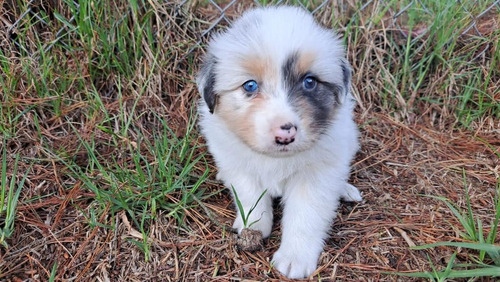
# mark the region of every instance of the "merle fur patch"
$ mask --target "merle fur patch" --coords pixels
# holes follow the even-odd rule
[[[210,113],[213,113],[217,102],[217,94],[215,93],[214,86],[216,80],[215,73],[215,69],[216,61],[214,57],[209,57],[204,64],[200,72],[200,76],[203,78],[202,88],[202,94],[204,99],[206,103],[209,108]]]
[[[306,102],[314,120],[312,125],[314,129],[321,131],[326,128],[330,123],[337,105],[340,103],[340,95],[342,95],[342,87],[334,83],[331,83],[319,80],[317,76],[311,72],[301,73],[298,67],[299,53],[292,53],[285,62],[282,67],[282,74],[286,89],[288,93],[288,98],[291,104],[296,108],[303,107]],[[316,79],[317,83],[315,88],[310,90],[303,87],[303,82],[306,77],[313,77]]]

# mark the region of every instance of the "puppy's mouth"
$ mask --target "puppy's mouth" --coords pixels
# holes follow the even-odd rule
[[[276,150],[272,150],[265,152],[265,154],[274,157],[287,157],[295,155],[298,152],[290,148],[292,146],[284,145],[279,145],[274,148]]]
[[[285,157],[291,157],[303,153],[311,148],[311,144],[306,142],[307,143],[300,142],[300,144],[296,142],[291,143],[287,144],[279,144],[273,141],[273,144],[268,144],[267,146],[261,147],[252,146],[247,143],[248,147],[257,153],[271,157],[280,158]]]
[[[287,153],[291,152],[290,151],[289,146],[287,145],[277,145],[278,152]]]
[[[276,157],[287,157],[295,155],[307,150],[308,149],[302,146],[296,146],[299,144],[282,144],[276,143],[270,148],[265,152],[261,152],[265,154]]]

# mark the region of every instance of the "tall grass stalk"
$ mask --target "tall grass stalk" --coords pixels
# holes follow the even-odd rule
[[[21,192],[31,168],[31,165],[24,173],[20,181],[18,181],[17,176],[18,170],[19,154],[17,154],[14,163],[12,174],[9,182],[7,175],[7,157],[6,140],[4,139],[2,148],[2,166],[0,178],[0,244],[7,248],[8,246],[6,240],[13,234],[16,214],[16,210]]]

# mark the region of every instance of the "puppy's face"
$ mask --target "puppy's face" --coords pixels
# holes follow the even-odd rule
[[[317,25],[309,14],[297,8],[275,10],[286,15],[276,15],[272,9],[255,10],[244,15],[226,32],[215,37],[210,44],[204,65],[198,77],[198,86],[211,113],[218,116],[228,128],[253,150],[267,155],[280,156],[290,155],[310,148],[321,135],[326,133],[347,95],[350,81],[350,67],[344,59],[343,47],[333,33]],[[294,19],[289,22],[280,20],[284,18]]]

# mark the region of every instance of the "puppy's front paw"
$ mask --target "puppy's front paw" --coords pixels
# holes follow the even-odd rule
[[[285,276],[292,279],[298,279],[305,278],[312,274],[316,268],[317,264],[317,257],[310,254],[299,252],[301,251],[286,249],[280,247],[273,257],[273,266],[281,273]]]

